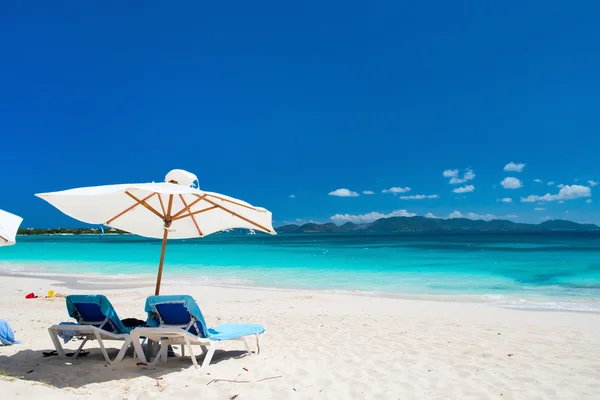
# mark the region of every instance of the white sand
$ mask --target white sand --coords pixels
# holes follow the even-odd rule
[[[171,359],[154,370],[143,369],[129,356],[120,364],[107,366],[95,342],[91,343],[91,354],[78,360],[61,360],[56,357],[42,358],[41,351],[53,348],[46,329],[52,324],[68,320],[63,298],[24,300],[29,290],[44,294],[48,288],[66,294],[95,292],[68,289],[51,280],[30,278],[0,277],[0,318],[9,320],[23,344],[0,348],[0,368],[2,374],[15,377],[0,377],[1,398],[73,398],[100,399],[175,398],[227,399],[238,393],[237,399],[465,399],[600,399],[600,315],[575,313],[516,311],[474,304],[391,299],[317,293],[210,287],[165,287],[162,294],[192,294],[201,306],[209,325],[237,321],[262,323],[267,329],[262,353],[240,358],[243,345],[238,341],[226,346],[227,351],[217,352],[210,367],[203,373],[192,368],[190,358]],[[145,297],[152,292],[151,288],[101,290],[110,297],[121,318],[134,317],[145,320],[143,309]],[[208,385],[211,379],[237,379],[250,383],[219,382]],[[110,352],[114,356],[118,350],[116,342]],[[260,378],[282,377],[258,382]],[[66,347],[76,348],[77,342]]]

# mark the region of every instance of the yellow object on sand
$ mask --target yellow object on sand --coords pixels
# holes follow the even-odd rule
[[[55,293],[54,290],[48,290],[48,292],[47,296],[50,297],[54,297]]]

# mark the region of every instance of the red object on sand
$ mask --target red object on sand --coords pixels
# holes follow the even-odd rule
[[[25,296],[27,300],[28,299],[32,299],[38,297],[32,292],[30,293]]]

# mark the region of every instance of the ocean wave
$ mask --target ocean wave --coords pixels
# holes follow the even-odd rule
[[[577,312],[600,313],[600,301],[595,301],[592,299],[585,301],[577,301],[546,299],[544,299],[509,298],[505,297],[496,301],[484,303],[487,305],[511,309],[538,311],[566,311]]]

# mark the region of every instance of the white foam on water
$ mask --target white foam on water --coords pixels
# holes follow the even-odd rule
[[[552,299],[513,297],[507,297],[501,296],[490,302],[483,302],[487,305],[505,308],[538,311],[568,311],[579,312],[600,313],[600,300],[590,299],[577,301],[566,299]]]

